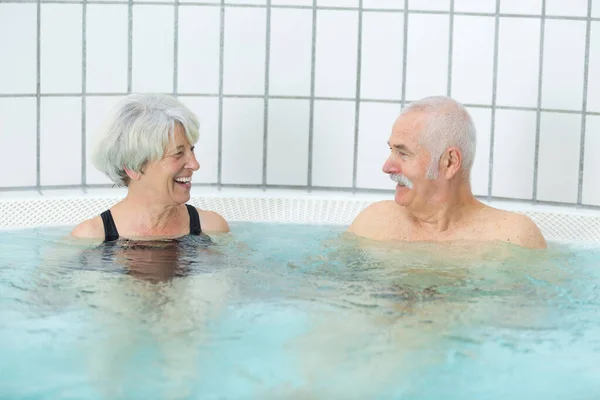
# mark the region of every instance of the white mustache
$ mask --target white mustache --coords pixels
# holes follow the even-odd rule
[[[395,182],[412,190],[413,186],[413,185],[412,181],[402,174],[390,174],[390,179]]]

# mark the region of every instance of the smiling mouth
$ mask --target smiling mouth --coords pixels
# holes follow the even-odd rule
[[[175,178],[174,181],[181,186],[185,187],[186,188],[190,188],[191,186],[191,177],[178,177],[180,178]]]

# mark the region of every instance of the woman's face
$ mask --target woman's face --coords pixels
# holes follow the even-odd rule
[[[193,173],[199,169],[199,164],[194,153],[194,146],[191,145],[186,137],[182,126],[176,123],[173,137],[167,146],[162,158],[159,160],[148,163],[140,180],[148,191],[148,195],[152,194],[166,203],[182,204],[189,201],[192,177]]]

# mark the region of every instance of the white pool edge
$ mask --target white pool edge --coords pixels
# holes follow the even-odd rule
[[[356,193],[328,191],[314,191],[309,193],[305,190],[277,189],[262,190],[239,188],[202,188],[193,190],[190,203],[203,208],[219,212],[230,222],[245,221],[348,225],[361,210],[374,202],[393,199],[393,193]],[[126,195],[126,189],[90,189],[84,194],[81,189],[73,190],[62,189],[40,193],[32,191],[22,192],[0,192],[0,229],[25,228],[39,226],[62,226],[73,225],[85,219],[93,217]],[[535,204],[526,202],[493,200],[485,203],[497,208],[523,213],[531,217],[540,227],[547,239],[556,241],[600,243],[600,210],[577,208],[557,205]]]

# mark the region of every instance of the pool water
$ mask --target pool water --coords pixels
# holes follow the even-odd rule
[[[548,250],[529,251],[510,245],[472,243],[410,244],[371,242],[345,234],[343,226],[231,223],[232,233],[199,240],[106,246],[75,242],[67,236],[70,228],[44,228],[0,232],[0,399],[255,399],[600,399],[600,247],[551,243]]]

